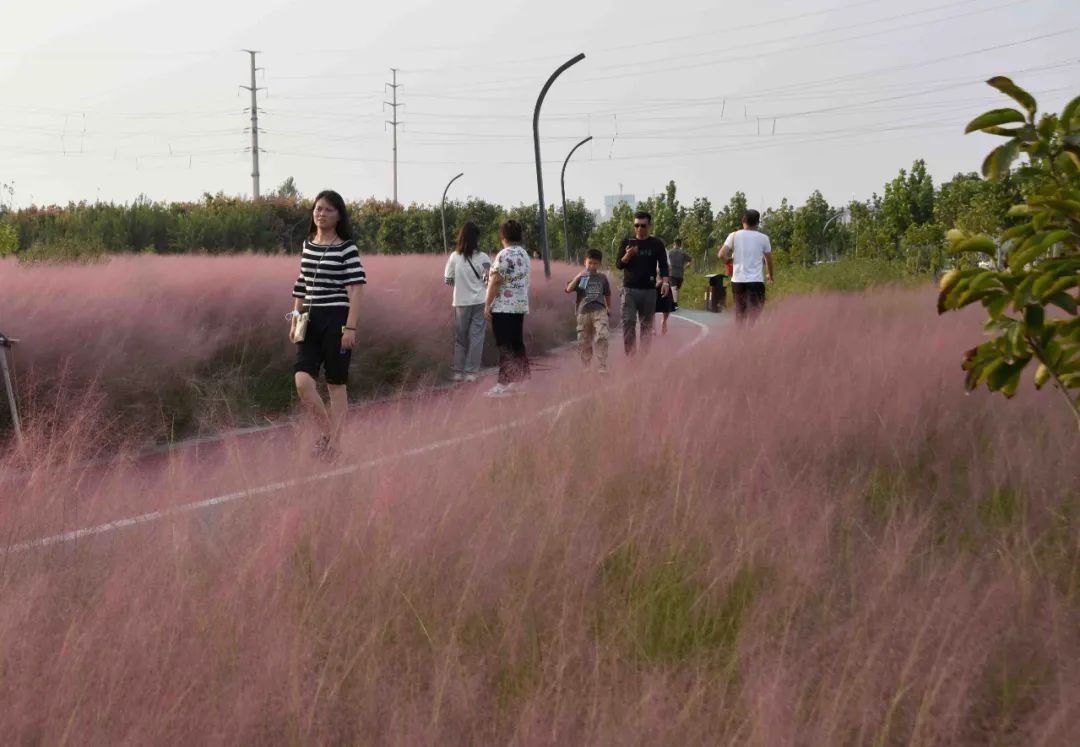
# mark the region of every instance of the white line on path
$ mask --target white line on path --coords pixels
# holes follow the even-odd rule
[[[521,427],[549,415],[557,415],[567,406],[574,405],[594,395],[585,393],[545,407],[534,415],[451,438],[438,441],[391,455],[301,478],[271,483],[202,500],[112,521],[98,525],[13,544],[3,550],[4,554],[16,553],[66,543],[123,529],[156,522],[172,517],[247,499],[259,497],[352,474],[385,464],[422,455]],[[698,334],[677,352],[681,354],[693,348],[709,334],[709,327],[703,323],[683,317],[673,317],[698,327]]]

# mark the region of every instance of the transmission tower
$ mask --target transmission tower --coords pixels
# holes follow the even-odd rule
[[[398,108],[405,105],[398,103],[397,96],[397,89],[402,85],[397,83],[397,74],[400,70],[396,68],[391,68],[392,76],[392,82],[385,84],[391,91],[392,97],[392,101],[384,101],[384,107],[388,106],[392,108],[392,119],[385,122],[393,127],[393,200],[396,205],[398,202],[398,158],[397,127],[401,123],[398,118]]]
[[[259,88],[256,83],[256,71],[263,68],[256,68],[256,50],[241,50],[250,55],[250,86],[240,86],[240,88],[250,91],[251,101],[250,109],[251,115],[251,124],[250,128],[252,140],[251,148],[252,156],[252,163],[253,199],[258,200],[260,196],[259,150],[258,139],[259,130],[258,123],[258,105],[257,94],[259,90],[264,90],[263,86]]]

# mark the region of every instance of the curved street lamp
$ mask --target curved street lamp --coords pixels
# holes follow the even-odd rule
[[[463,171],[451,179],[446,186],[443,193],[441,203],[442,231],[444,247],[444,253],[449,253],[449,251],[446,224],[445,209],[446,195],[451,185],[458,179],[463,176]]]
[[[540,226],[540,238],[545,270],[545,277],[551,277],[546,215],[546,206],[544,198],[539,135],[539,117],[542,104],[549,89],[559,75],[567,69],[585,58],[584,52],[576,56],[559,67],[549,78],[543,87],[535,105],[533,121],[534,144],[538,189],[538,210]]]
[[[564,161],[561,174],[561,185],[564,231],[564,243],[567,257],[577,261],[576,255],[571,255],[571,249],[569,233],[565,183],[565,174],[568,163],[570,159],[579,148],[594,138],[590,135],[575,145],[571,150]]]
[[[850,212],[849,208],[841,208],[838,212],[827,220],[822,229],[822,240],[824,240],[827,234],[827,229],[832,223]]]

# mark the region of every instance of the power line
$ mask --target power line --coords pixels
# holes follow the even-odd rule
[[[927,21],[855,35],[805,44],[788,46],[777,50],[761,51],[753,49],[746,54],[712,59],[700,62],[661,66],[658,60],[644,70],[638,71],[636,76],[662,74],[710,67],[733,62],[756,60],[768,56],[789,54],[795,51],[800,51],[838,44],[864,40],[903,31],[915,30],[942,23],[998,10],[1026,3],[1028,0],[1016,0],[1011,2],[989,8],[983,8]],[[581,85],[592,82],[621,79],[626,76],[626,72],[614,72],[608,75],[578,79],[575,83]],[[1063,31],[1052,35],[1059,35],[1067,32]]]
[[[749,42],[732,46],[724,43],[721,50],[713,50],[652,59],[598,66],[595,70],[602,72],[638,67],[652,68],[658,65],[713,57],[719,53],[748,49],[758,53],[763,45],[773,45],[791,41],[796,41],[863,28],[942,11],[959,6],[968,5],[979,0],[955,0],[950,3],[857,22],[841,26],[831,25],[827,28],[783,36],[773,37],[753,37]],[[1024,2],[1026,0],[1014,0],[1004,5],[981,9],[977,12],[986,12]],[[920,22],[915,28],[928,24],[939,23],[947,18]],[[900,29],[886,29],[875,33],[884,33]],[[753,28],[762,24],[755,24],[747,28]],[[776,24],[768,24],[775,29]]]

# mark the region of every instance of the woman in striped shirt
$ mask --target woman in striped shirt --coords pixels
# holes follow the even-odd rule
[[[351,353],[356,344],[356,329],[361,293],[366,277],[352,233],[345,203],[338,193],[327,190],[319,193],[314,203],[307,239],[303,244],[300,272],[293,289],[294,307],[291,326],[306,305],[310,314],[305,339],[298,344],[294,378],[298,394],[304,406],[315,418],[322,432],[315,446],[315,455],[331,459],[337,454],[339,434],[348,406],[346,386]],[[330,399],[329,412],[317,391],[316,382],[321,367],[325,369]]]

